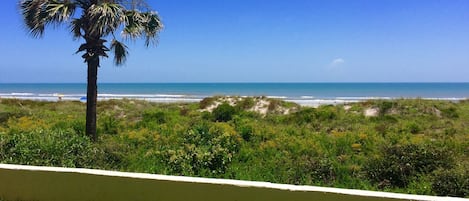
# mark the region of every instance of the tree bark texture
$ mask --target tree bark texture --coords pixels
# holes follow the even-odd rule
[[[97,131],[96,125],[97,117],[96,113],[97,109],[97,75],[99,63],[99,56],[94,56],[88,60],[87,65],[88,63],[88,68],[87,73],[88,71],[87,82],[87,95],[86,124],[86,133],[95,143],[97,140]]]

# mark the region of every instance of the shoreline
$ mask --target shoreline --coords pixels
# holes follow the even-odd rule
[[[312,106],[344,104],[374,100],[419,99],[454,101],[469,100],[469,83],[99,83],[99,89],[98,100],[131,99],[162,103],[189,103],[198,102],[208,97],[222,96],[241,97],[266,97],[296,103],[303,106]],[[11,98],[27,100],[48,101],[57,101],[61,100],[72,101],[86,101],[86,84],[68,84],[54,83],[46,84],[0,84],[0,98]]]
[[[303,97],[270,96],[269,96],[264,96],[268,98],[283,100],[283,101],[295,103],[301,106],[312,107],[318,107],[322,105],[341,105],[360,102],[363,102],[371,100],[387,100],[410,99],[434,100],[456,102],[464,100],[468,100],[468,98],[462,98],[450,97],[442,98],[436,97],[432,98],[422,97],[345,97],[325,98]],[[186,95],[148,94],[102,94],[98,96],[98,101],[118,100],[122,100],[126,99],[131,100],[140,100],[158,103],[194,103],[199,102],[208,97],[216,97],[214,96],[196,96]],[[0,94],[0,99],[11,99],[26,100],[50,102],[67,101],[75,101],[86,102],[86,96],[82,96],[81,94],[62,94],[36,95],[28,93],[5,94]],[[226,95],[220,95],[224,97],[236,97],[236,96]],[[258,96],[238,96],[239,97],[260,97]]]

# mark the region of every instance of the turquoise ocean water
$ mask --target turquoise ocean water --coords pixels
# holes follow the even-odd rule
[[[205,97],[217,95],[260,96],[265,96],[287,100],[304,104],[316,103],[322,101],[337,102],[335,103],[348,102],[371,99],[414,98],[419,98],[453,100],[457,100],[469,98],[469,83],[103,83],[98,85],[99,99],[128,98],[143,99],[151,101],[161,102],[198,101]],[[65,84],[61,83],[47,84],[6,84],[4,83],[0,85],[0,98],[12,98],[55,101],[60,97],[64,100],[79,100],[86,95],[86,84]]]

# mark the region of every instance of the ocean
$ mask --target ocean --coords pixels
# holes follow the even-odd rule
[[[335,104],[361,101],[371,99],[421,98],[426,99],[435,99],[456,101],[469,98],[469,83],[99,83],[98,88],[98,99],[102,100],[127,98],[145,100],[157,102],[197,102],[206,97],[218,95],[243,96],[265,96],[294,102],[305,105]],[[26,99],[47,101],[70,100],[83,101],[86,95],[86,84],[77,83],[25,84],[14,84],[0,83],[0,98],[9,98]]]

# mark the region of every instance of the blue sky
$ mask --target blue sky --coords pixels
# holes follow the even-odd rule
[[[119,67],[112,66],[112,59],[103,60],[98,76],[98,82],[469,82],[469,0],[296,0],[153,0],[148,2],[160,15],[166,27],[161,33],[158,47],[144,48],[143,41],[129,42],[130,54],[125,66]],[[16,0],[0,1],[0,83],[19,82],[86,82],[86,66],[79,55],[74,54],[81,41],[73,41],[66,27],[48,28],[43,38],[37,39],[30,37],[22,24]]]

